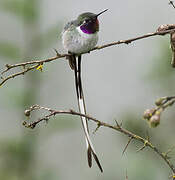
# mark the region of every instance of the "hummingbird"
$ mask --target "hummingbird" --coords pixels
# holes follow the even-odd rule
[[[76,20],[71,21],[66,24],[62,33],[62,42],[64,47],[67,51],[69,54],[68,58],[71,69],[74,70],[75,82],[76,91],[77,97],[78,102],[79,112],[83,114],[86,114],[85,100],[84,98],[82,85],[81,76],[81,57],[83,53],[86,53],[91,51],[96,45],[98,41],[99,24],[98,17],[100,15],[108,10],[109,9],[105,9],[105,10],[97,14],[92,13],[90,12],[86,12],[79,15]],[[82,125],[84,130],[87,149],[87,154],[88,164],[90,168],[92,165],[92,156],[93,156],[101,172],[103,172],[103,170],[96,153],[93,145],[90,139],[89,133],[88,122],[88,118],[81,116]]]

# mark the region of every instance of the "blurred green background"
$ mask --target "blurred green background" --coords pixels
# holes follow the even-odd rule
[[[130,145],[126,153],[122,155],[123,148],[129,139],[125,136],[106,128],[101,128],[92,138],[105,173],[100,173],[96,165],[89,169],[86,160],[86,152],[84,138],[79,118],[66,115],[57,116],[47,124],[43,123],[32,130],[22,127],[22,121],[27,119],[24,115],[24,110],[34,104],[38,104],[56,109],[77,109],[73,75],[68,66],[66,61],[60,59],[54,62],[45,64],[43,72],[35,71],[30,72],[23,76],[10,80],[1,88],[0,99],[0,179],[7,180],[29,180],[88,179],[125,179],[126,171],[130,180],[144,180],[167,179],[171,172],[163,161],[153,152],[147,149],[139,153],[135,152],[142,144],[134,141]],[[155,129],[150,129],[147,124],[142,118],[143,111],[153,106],[154,102],[158,97],[174,95],[175,83],[174,69],[170,66],[171,56],[171,51],[169,47],[169,35],[160,37],[154,37],[136,42],[129,45],[122,45],[93,52],[83,57],[83,77],[88,113],[103,121],[114,124],[114,119],[123,122],[123,126],[135,133],[145,137],[148,130],[152,142],[164,152],[175,145],[174,138],[175,134],[174,127],[175,123],[174,118],[175,113],[172,106],[162,116],[160,125]],[[87,11],[96,13],[106,8],[110,9],[100,19],[100,44],[129,38],[155,31],[159,25],[174,23],[175,10],[169,6],[167,0],[160,0],[159,3],[149,0],[145,2],[135,1],[94,1],[90,0],[86,2],[65,0],[49,0],[0,0],[0,66],[2,70],[7,63],[12,64],[37,59],[41,59],[54,56],[54,48],[63,53],[64,51],[61,44],[61,32],[64,25],[68,21],[76,18],[78,14]],[[91,132],[95,129],[95,124],[90,122]],[[40,113],[33,115],[33,120],[39,117]],[[172,150],[172,163],[175,155]]]

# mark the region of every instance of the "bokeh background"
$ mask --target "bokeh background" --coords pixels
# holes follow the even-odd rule
[[[79,117],[74,117],[67,115],[59,115],[47,123],[42,123],[33,130],[27,129],[22,126],[22,121],[27,119],[24,115],[24,110],[35,103],[55,109],[77,109],[77,105],[73,74],[64,58],[54,62],[45,64],[43,72],[30,72],[23,76],[8,81],[0,90],[0,179],[7,180],[35,180],[84,179],[109,180],[125,179],[126,171],[130,180],[144,180],[167,179],[171,172],[165,163],[153,152],[147,149],[137,154],[136,150],[143,144],[133,141],[123,156],[122,154],[123,149],[127,142],[128,138],[121,134],[106,128],[100,128],[92,138],[100,160],[105,171],[102,175],[95,163],[90,170],[87,164],[85,142]],[[163,114],[160,125],[154,129],[149,128],[148,124],[142,118],[143,111],[153,106],[155,99],[162,96],[173,95],[175,90],[174,77],[174,69],[170,66],[171,53],[168,35],[160,37],[153,37],[135,42],[128,45],[120,45],[93,52],[83,56],[83,81],[88,114],[108,123],[114,124],[115,119],[123,123],[124,127],[137,134],[145,137],[148,130],[152,142],[164,152],[175,145],[174,139],[175,135],[174,128],[175,124],[174,117],[175,113],[172,107]],[[100,22],[99,45],[119,40],[126,39],[155,31],[159,25],[174,23],[175,10],[168,4],[168,0],[151,1],[130,0],[120,1],[111,0],[105,1],[93,0],[85,1],[75,0],[0,0],[0,71],[6,63],[17,63],[30,60],[47,58],[54,56],[54,47],[60,52],[64,53],[61,43],[61,32],[63,27],[68,21],[76,18],[78,14],[89,11],[96,13],[107,8],[110,10],[98,18]],[[90,122],[91,132],[96,128],[95,124]],[[33,120],[39,117],[40,113],[33,115]],[[171,152],[173,162],[175,154]]]

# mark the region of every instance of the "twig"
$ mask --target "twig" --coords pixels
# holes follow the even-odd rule
[[[59,114],[69,114],[73,115],[86,117],[87,119],[92,121],[96,123],[100,126],[103,126],[118,131],[127,136],[131,139],[131,138],[141,142],[144,144],[142,148],[148,147],[150,148],[160,156],[167,164],[174,174],[175,174],[175,170],[174,166],[170,161],[165,154],[166,153],[162,153],[159,149],[146,139],[131,132],[125,129],[118,125],[112,125],[101,121],[89,115],[83,114],[80,113],[73,110],[53,110],[49,108],[42,107],[38,105],[33,105],[35,106],[32,106],[27,110],[24,112],[28,111],[27,116],[30,116],[30,113],[31,111],[43,109],[49,112],[49,114],[44,116],[44,117],[38,119],[38,120],[31,123],[27,123],[25,120],[23,123],[23,125],[28,128],[32,128],[32,129],[36,127],[36,125],[43,121],[47,121],[52,117]]]
[[[66,57],[68,54],[61,54],[63,55],[59,54],[59,56],[57,53],[55,57],[47,58],[49,59],[38,60],[30,61],[16,64],[12,65],[10,64],[6,64],[6,70],[5,70],[0,74],[3,74],[9,70],[16,67],[23,66],[25,67],[27,65],[37,64],[41,64],[53,61],[60,58]]]
[[[1,77],[2,81],[0,84],[1,87],[2,85],[3,84],[8,80],[17,76],[22,75],[23,75],[29,71],[30,71],[37,68],[38,66],[39,65],[36,65],[29,67],[26,69],[17,73],[10,75],[8,77],[4,79],[5,78]]]
[[[8,76],[5,78],[1,76],[1,80],[2,79],[4,80],[0,83],[0,87],[1,86],[8,80],[15,77],[25,73],[33,69],[35,69],[34,66],[32,67],[28,67],[27,71],[25,68],[26,66],[34,65],[38,65],[54,61],[58,59],[70,56],[70,54],[59,54],[57,50],[55,50],[56,54],[56,56],[46,59],[41,60],[37,60],[31,61],[15,64],[6,64],[6,69],[1,72],[1,75],[3,75],[10,70],[19,67],[24,67],[24,71],[16,73],[13,74]],[[158,29],[156,32],[150,33],[133,38],[132,38],[125,40],[120,40],[116,42],[111,43],[100,46],[98,46],[92,49],[90,52],[93,51],[102,49],[113,46],[121,44],[130,44],[131,42],[146,38],[154,36],[158,36],[168,34],[174,32],[175,32],[175,25],[166,25],[166,28],[164,29]],[[86,54],[85,52],[84,54]]]
[[[156,107],[149,109],[145,110],[144,113],[143,118],[147,120],[148,124],[152,127],[156,127],[160,124],[160,120],[162,112],[164,112],[168,107],[172,106],[175,102],[175,96],[168,96],[166,97],[162,97],[158,99],[155,101]]]

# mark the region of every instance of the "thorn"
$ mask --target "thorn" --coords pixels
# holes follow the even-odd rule
[[[7,69],[11,68],[11,65],[10,64],[6,64],[5,66]]]
[[[146,140],[145,139],[144,145],[135,152],[139,152],[143,150],[146,146],[146,144],[150,141]]]
[[[173,150],[174,148],[175,150],[175,146],[174,146],[169,149],[168,150],[166,153],[167,154],[171,153]]]
[[[148,130],[146,132],[148,142],[150,142],[150,138]]]
[[[56,51],[56,56],[59,57],[60,57],[60,55],[57,50],[57,49],[54,48],[55,53]]]
[[[96,129],[93,131],[93,134],[95,134],[100,127],[101,125],[100,121],[99,123],[98,121]]]
[[[118,120],[115,120],[117,127],[119,127],[119,129],[122,125],[122,123],[119,125],[120,124],[116,121]]]
[[[74,113],[76,112],[72,109],[68,110],[71,112],[69,113]]]
[[[47,123],[48,125],[49,119],[47,116],[45,119],[46,125]]]
[[[175,147],[174,145],[173,147],[167,150],[167,152],[161,154],[166,158],[169,159],[171,159],[170,155],[169,157],[168,154],[172,152]]]
[[[122,153],[123,156],[128,146],[133,138],[134,137],[130,137]]]
[[[144,146],[143,146],[136,151],[137,153],[141,151],[146,147]]]
[[[22,65],[23,70],[25,70],[26,66],[27,65]]]

